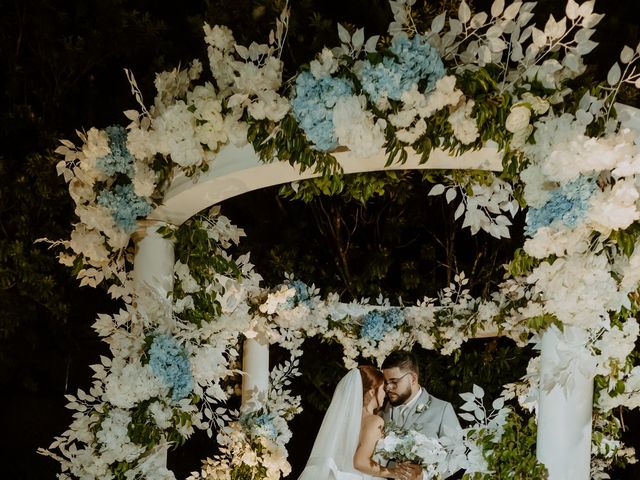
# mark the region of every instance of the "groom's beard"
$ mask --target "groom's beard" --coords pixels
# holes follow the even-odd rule
[[[405,390],[407,391],[401,392],[387,392],[387,398],[391,406],[395,407],[404,404],[410,397],[412,393],[410,389]]]

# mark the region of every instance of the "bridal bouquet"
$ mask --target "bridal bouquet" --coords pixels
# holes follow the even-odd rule
[[[385,436],[378,441],[375,452],[376,457],[389,461],[393,461],[397,463],[409,462],[422,466],[425,479],[436,479],[447,471],[447,451],[437,438],[432,438],[413,430],[404,430],[394,427],[385,429]]]

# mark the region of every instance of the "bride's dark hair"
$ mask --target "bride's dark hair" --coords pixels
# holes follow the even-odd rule
[[[380,387],[384,382],[384,377],[381,371],[374,367],[369,365],[362,365],[357,367],[360,372],[363,385],[363,392],[366,392],[372,389],[376,389]]]

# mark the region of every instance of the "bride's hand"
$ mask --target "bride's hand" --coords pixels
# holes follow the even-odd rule
[[[389,467],[390,478],[398,480],[412,480],[414,477],[414,470],[410,464],[399,464],[395,466],[390,468]]]

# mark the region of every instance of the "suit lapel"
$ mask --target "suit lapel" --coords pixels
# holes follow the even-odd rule
[[[419,419],[421,415],[424,411],[430,402],[430,396],[423,387],[420,394],[420,395],[411,407],[404,425],[406,429],[410,429],[413,424]],[[420,405],[420,412],[417,411]]]

